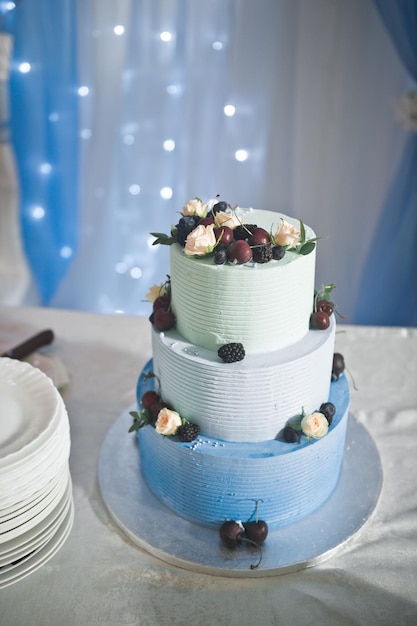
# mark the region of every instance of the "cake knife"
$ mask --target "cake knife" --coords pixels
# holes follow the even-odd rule
[[[52,330],[48,329],[40,332],[0,355],[0,356],[20,360],[34,352],[41,347],[48,345],[54,340],[54,334]]]

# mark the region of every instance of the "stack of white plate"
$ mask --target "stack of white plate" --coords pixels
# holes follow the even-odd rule
[[[67,538],[73,523],[73,507],[72,488],[69,467],[70,437],[68,416],[62,398],[50,379],[38,369],[27,363],[0,357],[0,588],[14,583],[40,567],[56,553]]]

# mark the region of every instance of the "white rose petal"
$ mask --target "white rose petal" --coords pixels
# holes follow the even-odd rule
[[[274,236],[274,240],[277,245],[286,246],[291,248],[297,246],[300,240],[300,231],[295,226],[284,220],[282,218],[278,227],[277,231]]]
[[[214,224],[210,224],[206,226],[202,225],[198,225],[187,237],[184,249],[185,255],[197,255],[202,256],[212,252],[216,244],[216,240],[214,232]]]
[[[159,411],[155,427],[157,433],[167,436],[174,435],[181,424],[182,423],[180,415],[178,413],[167,408],[164,408]]]
[[[182,215],[187,216],[193,216],[195,215],[201,218],[206,217],[208,208],[206,203],[203,203],[200,199],[196,198],[195,199],[189,200],[184,206],[182,210]]]
[[[326,418],[323,414],[318,412],[315,412],[311,414],[304,416],[301,422],[301,428],[305,436],[317,439],[321,438],[327,434],[328,430],[328,422]]]
[[[231,213],[223,211],[215,213],[215,220],[217,226],[226,226],[233,229],[241,225],[241,220],[237,217],[235,213]]]

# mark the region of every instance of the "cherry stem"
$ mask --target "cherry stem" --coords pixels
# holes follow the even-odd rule
[[[249,543],[257,548],[259,552],[259,558],[257,563],[253,564],[250,565],[250,569],[252,570],[257,568],[260,564],[262,560],[262,550],[261,546],[254,541],[246,537],[241,537],[241,540]]]

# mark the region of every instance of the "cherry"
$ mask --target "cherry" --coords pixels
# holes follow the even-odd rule
[[[262,544],[266,540],[268,533],[268,527],[266,522],[262,520],[252,521],[244,523],[245,532],[245,536],[249,539],[257,544]]]
[[[238,264],[243,264],[249,262],[252,258],[252,251],[250,247],[249,243],[243,240],[236,240],[228,246],[227,252],[228,260],[233,263]]]
[[[322,311],[317,311],[311,314],[310,320],[310,324],[311,328],[320,330],[324,330],[328,328],[330,324],[330,317],[326,312]]]
[[[207,226],[214,223],[214,219],[211,217],[207,216],[207,217],[200,220],[199,225]]]
[[[270,235],[265,229],[257,227],[253,232],[252,235],[249,240],[249,244],[252,246],[265,245],[270,244]]]
[[[240,521],[228,520],[223,523],[219,530],[221,541],[229,548],[235,548],[240,541],[243,535],[244,531],[244,527]]]
[[[159,413],[163,408],[167,408],[167,404],[160,400],[151,405],[150,410],[149,408],[152,418],[152,422],[156,422]]]
[[[159,309],[163,309],[167,310],[169,308],[170,304],[170,298],[166,295],[161,295],[163,296],[158,296],[153,303],[153,310],[154,312]]]
[[[167,330],[171,328],[175,325],[175,318],[172,311],[160,308],[155,311],[153,321],[154,326],[159,332]]]
[[[334,307],[333,303],[327,300],[318,300],[316,304],[316,310],[319,312],[324,312],[328,314],[329,316],[333,313],[334,309]]]
[[[340,375],[344,372],[345,368],[345,364],[343,355],[339,353],[334,353],[333,357],[332,372],[332,380],[335,381],[339,379]]]
[[[224,226],[215,227],[213,231],[217,242],[225,244],[229,244],[233,241],[234,237],[233,235],[233,231],[230,227]]]
[[[150,409],[153,404],[160,401],[160,398],[158,394],[154,391],[149,390],[143,394],[141,399],[141,403],[144,409]]]

